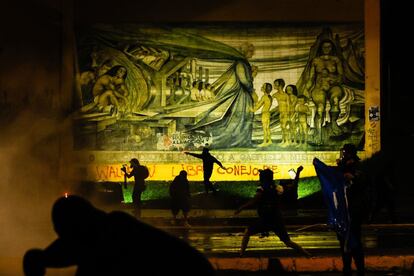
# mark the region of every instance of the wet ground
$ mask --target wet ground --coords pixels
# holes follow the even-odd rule
[[[216,275],[217,276],[270,276],[279,275],[302,276],[342,276],[343,274],[339,272],[326,272],[304,273],[292,273],[276,274],[272,272],[255,272],[233,271],[218,271]],[[404,272],[392,270],[388,270],[390,271],[385,271],[368,272],[364,275],[366,276],[413,276],[408,272]]]
[[[168,210],[159,211],[153,210],[146,210],[143,220],[186,241],[210,258],[230,258],[237,262],[240,245],[245,227],[254,220],[254,213],[245,212],[241,217],[227,217],[228,212],[218,211],[210,211],[206,214],[194,212],[190,220],[192,227],[188,228],[183,227],[180,221],[173,224]],[[396,224],[383,223],[363,224],[363,242],[367,256],[414,256],[414,223],[410,220],[405,220],[404,223]],[[324,223],[325,216],[323,212],[315,211],[311,213],[303,213],[286,216],[287,229],[293,241],[297,242],[309,251],[316,257],[339,256],[338,243],[335,232],[329,230]],[[252,236],[244,258],[276,258],[292,257],[296,259],[300,257],[295,251],[287,247],[271,232],[268,237]],[[22,275],[21,270],[21,259],[15,255],[9,255],[4,250],[0,256],[0,276]],[[49,243],[54,234],[49,221],[43,225],[33,225],[32,232],[48,230],[49,235],[42,241],[34,237],[26,237],[28,243],[41,247]],[[274,272],[264,271],[257,272],[250,271],[219,270],[217,276],[233,276],[274,275]],[[414,275],[414,272],[410,272],[410,268],[403,270],[397,267],[390,267],[380,271],[368,271],[366,275]],[[317,273],[308,273],[302,272],[292,273],[284,272],[275,275],[319,275],[326,276],[342,275],[341,273],[321,271]],[[75,267],[61,270],[50,270],[46,275],[61,276],[74,275]],[[26,250],[27,245],[20,251]]]
[[[237,254],[240,247],[241,240],[243,235],[244,227],[240,226],[194,226],[190,228],[179,226],[161,227],[166,231],[174,235],[187,241],[199,250],[207,255],[218,255],[222,254],[231,255]],[[364,246],[367,252],[372,252],[399,251],[410,250],[414,248],[414,224],[373,224],[363,226],[363,240]],[[301,225],[291,226],[287,227],[291,239],[311,251],[325,253],[337,250],[339,245],[336,236],[335,232],[331,231],[325,226],[317,224],[305,226]],[[280,255],[284,255],[289,254],[291,250],[287,248],[278,238],[274,233],[270,232],[268,237],[261,237],[261,235],[251,236],[247,251],[247,255],[263,254]]]

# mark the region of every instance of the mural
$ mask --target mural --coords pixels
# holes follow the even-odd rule
[[[207,145],[214,150],[249,151],[335,151],[345,143],[352,143],[362,149],[364,141],[364,30],[362,25],[320,25],[287,27],[268,24],[230,24],[122,25],[99,25],[77,31],[78,77],[76,96],[79,100],[79,108],[75,120],[75,149],[114,151],[169,151],[198,150]]]

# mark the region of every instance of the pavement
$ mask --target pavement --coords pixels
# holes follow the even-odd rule
[[[268,273],[306,275],[320,275],[317,273],[339,273],[342,269],[342,263],[337,239],[335,233],[326,226],[326,210],[319,209],[290,211],[284,211],[285,224],[292,239],[310,252],[315,257],[309,258],[305,257],[286,247],[274,234],[270,233],[269,237],[252,236],[245,255],[241,258],[238,253],[244,229],[248,225],[256,218],[256,210],[246,210],[234,217],[234,210],[213,210],[195,209],[190,212],[190,220],[191,228],[184,227],[181,220],[174,224],[169,210],[161,209],[144,209],[142,213],[142,220],[187,241],[206,255],[217,270],[230,273],[256,273],[260,275]],[[398,223],[390,223],[385,213],[381,212],[372,223],[363,225],[363,240],[365,251],[366,270],[373,275],[414,275],[414,217],[410,209],[400,210],[397,215]],[[130,211],[127,207],[126,211]]]
[[[190,228],[184,226],[181,219],[174,223],[170,210],[166,209],[155,209],[143,208],[142,213],[142,220],[175,236],[186,241],[204,254],[216,269],[218,276],[285,275],[341,275],[342,265],[338,242],[335,233],[326,226],[326,209],[300,209],[296,211],[284,211],[285,224],[291,238],[310,252],[315,257],[309,258],[300,255],[293,250],[286,247],[272,232],[268,237],[252,236],[245,255],[241,258],[238,253],[245,227],[256,219],[256,210],[245,210],[235,217],[234,210],[224,209],[195,209],[190,212]],[[405,210],[398,210],[397,217],[397,223],[390,223],[385,213],[380,213],[376,220],[371,223],[363,225],[363,240],[365,251],[366,275],[405,275],[414,276],[414,213],[407,207]],[[21,275],[21,258],[6,255],[0,256],[0,276]],[[74,275],[75,267],[64,269],[50,269],[46,275],[63,276]],[[122,210],[132,214],[133,209],[128,204],[119,204],[115,206],[97,206],[107,211]]]

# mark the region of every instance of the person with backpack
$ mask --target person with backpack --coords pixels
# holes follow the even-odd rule
[[[125,166],[124,166],[120,169],[126,174],[124,175],[128,178],[134,176],[135,183],[132,196],[133,202],[134,207],[135,217],[140,218],[141,216],[141,204],[142,206],[141,197],[142,193],[145,191],[146,187],[145,183],[145,179],[149,177],[149,172],[147,167],[140,164],[139,160],[136,158],[132,158],[130,161],[130,168],[132,169],[130,173],[128,173]]]
[[[301,253],[309,257],[312,255],[304,249],[298,244],[292,241],[289,236],[284,224],[282,214],[279,207],[280,196],[280,192],[274,182],[273,177],[273,171],[269,169],[259,170],[259,177],[260,185],[257,190],[255,197],[250,200],[235,211],[235,215],[239,214],[242,210],[252,206],[257,206],[258,219],[245,229],[240,251],[240,256],[243,256],[247,247],[251,235],[252,235],[269,231],[273,231],[286,246],[292,248]]]

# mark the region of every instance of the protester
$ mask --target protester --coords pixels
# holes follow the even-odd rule
[[[187,178],[187,172],[183,169],[174,179],[170,185],[169,189],[169,193],[171,198],[171,209],[174,219],[174,223],[176,223],[178,214],[181,209],[184,219],[183,225],[186,227],[192,227],[188,222],[188,214],[190,210],[190,197],[191,197],[190,193],[189,182]]]
[[[253,223],[245,229],[240,251],[240,255],[243,256],[247,247],[251,235],[252,235],[269,231],[273,231],[286,246],[290,247],[307,256],[311,256],[312,255],[299,245],[291,240],[286,230],[281,212],[279,206],[280,197],[273,179],[273,172],[269,168],[264,170],[260,170],[260,187],[257,189],[255,197],[250,200],[235,211],[235,215],[239,214],[242,210],[252,206],[257,206],[258,220]]]
[[[361,225],[368,212],[365,174],[360,168],[360,159],[357,155],[357,151],[355,146],[351,144],[345,144],[341,150],[340,157],[337,161],[337,167],[329,167],[318,159],[316,157],[313,162],[317,174],[321,183],[323,193],[328,206],[328,224],[336,231],[340,246],[343,264],[343,275],[352,275],[351,261],[353,258],[357,269],[358,276],[364,275],[364,254],[361,236]]]
[[[52,207],[52,222],[58,238],[44,249],[32,249],[27,251],[23,260],[23,268],[26,276],[36,276],[45,275],[47,268],[60,268],[72,266],[77,266],[76,276],[107,275],[120,276],[118,275],[214,275],[214,271],[211,265],[203,255],[185,242],[162,231],[144,223],[124,212],[116,211],[107,213],[94,207],[89,201],[77,196],[72,195],[58,199]]]
[[[203,174],[205,190],[206,194],[211,190],[214,195],[217,191],[216,189],[213,185],[210,180],[211,175],[212,175],[214,163],[217,163],[222,169],[226,170],[226,169],[219,160],[210,154],[208,147],[204,147],[202,153],[203,154],[199,154],[188,152],[184,152],[185,154],[190,155],[197,158],[202,159],[203,163]]]
[[[141,197],[142,193],[146,190],[145,179],[149,176],[149,172],[147,167],[140,165],[139,160],[136,158],[132,158],[130,161],[130,168],[133,170],[129,173],[128,173],[125,166],[124,165],[121,169],[125,174],[125,176],[129,178],[133,176],[135,181],[135,185],[134,185],[132,197],[134,206],[134,211],[136,218],[140,218],[141,216],[141,210],[142,206]]]

